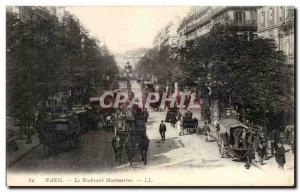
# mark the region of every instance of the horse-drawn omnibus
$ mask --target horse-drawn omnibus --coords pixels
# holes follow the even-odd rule
[[[121,156],[123,148],[124,146],[129,160],[130,162],[131,163],[133,162],[131,161],[137,150],[141,150],[140,151],[142,155],[142,159],[145,160],[144,156],[142,152],[144,140],[147,138],[146,135],[146,127],[144,111],[143,113],[140,108],[134,108],[136,109],[123,111],[121,116],[117,117],[117,122],[115,128],[115,136],[112,141],[112,144],[115,155],[115,160],[120,162],[121,164]]]

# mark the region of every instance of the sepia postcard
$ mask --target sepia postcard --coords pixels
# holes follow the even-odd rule
[[[192,187],[217,187],[221,186],[246,187],[295,187],[295,64],[295,7],[289,6],[6,6],[6,183],[8,187],[38,186],[155,187],[187,186]]]

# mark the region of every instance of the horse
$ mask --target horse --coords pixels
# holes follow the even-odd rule
[[[112,139],[112,146],[115,157],[115,161],[118,161],[118,159],[121,164],[121,158],[123,146],[121,139],[119,136],[114,136]]]

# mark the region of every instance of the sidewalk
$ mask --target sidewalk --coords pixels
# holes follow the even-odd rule
[[[15,139],[15,141],[18,147],[18,150],[14,151],[7,151],[6,164],[7,166],[11,166],[12,165],[16,162],[21,159],[25,156],[36,147],[40,144],[39,139],[37,135],[33,135],[31,136],[32,142],[31,144],[26,144],[26,139]]]

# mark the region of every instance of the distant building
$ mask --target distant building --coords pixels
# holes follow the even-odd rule
[[[294,7],[278,6],[266,6],[258,8],[257,12],[258,18],[258,28],[257,32],[260,37],[269,38],[275,40],[277,45],[277,49],[283,51],[287,57],[287,63],[293,66],[294,62]]]
[[[114,56],[118,66],[123,70],[127,63],[129,63],[132,67],[134,69],[138,63],[139,63],[141,59],[146,53],[147,49],[143,48],[139,48],[141,49],[130,50],[132,51],[127,51],[126,53],[122,54],[115,54]]]
[[[157,35],[154,40],[153,45],[154,43],[154,47],[156,47],[159,49],[163,46],[177,47],[178,45],[178,36],[177,32],[178,24],[175,22],[171,22],[161,29],[161,30]]]
[[[247,6],[239,7],[212,6],[206,6],[204,7],[193,7],[188,15],[182,21],[177,31],[179,36],[179,47],[185,47],[187,42],[192,42],[204,35],[209,33],[214,25],[225,25],[231,30],[239,32],[237,33],[252,35],[257,29],[257,15],[256,11],[257,7],[245,7]]]

